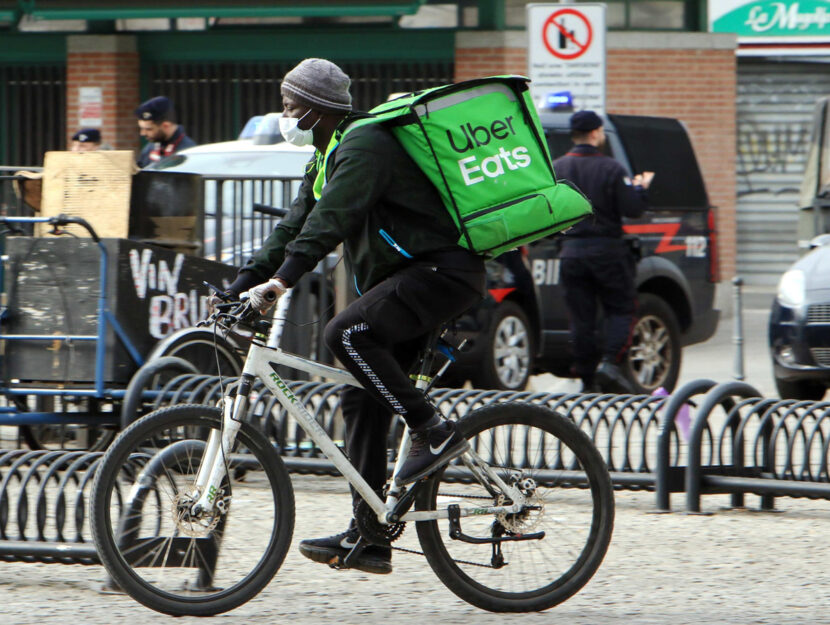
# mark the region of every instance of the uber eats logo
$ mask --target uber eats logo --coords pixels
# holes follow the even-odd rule
[[[463,154],[493,144],[488,150],[489,155],[479,160],[481,153],[458,159],[458,165],[465,184],[469,186],[485,180],[485,178],[495,178],[508,172],[527,167],[532,163],[527,147],[521,146],[509,150],[498,144],[516,135],[513,115],[493,121],[487,125],[474,125],[470,122],[460,125],[456,130],[446,130],[449,143],[454,151]]]

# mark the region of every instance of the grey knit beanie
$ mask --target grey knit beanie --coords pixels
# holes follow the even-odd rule
[[[281,93],[289,96],[301,104],[313,109],[326,113],[342,113],[352,111],[351,96],[349,92],[350,79],[337,65],[325,59],[309,58],[302,61],[285,75],[281,87]]]

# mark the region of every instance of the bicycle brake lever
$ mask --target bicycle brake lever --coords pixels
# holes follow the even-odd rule
[[[224,302],[230,302],[233,300],[228,293],[216,286],[206,281],[201,282]]]

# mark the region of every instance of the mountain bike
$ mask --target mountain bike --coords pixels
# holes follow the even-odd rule
[[[609,545],[614,523],[614,495],[606,465],[590,439],[573,422],[539,404],[499,403],[469,412],[456,424],[470,444],[467,452],[414,484],[399,488],[393,479],[411,444],[404,426],[394,471],[382,498],[366,482],[276,370],[283,365],[340,383],[360,386],[350,373],[267,346],[269,327],[246,303],[223,304],[207,321],[218,331],[242,324],[252,328],[255,337],[238,381],[226,388],[219,406],[175,405],[150,413],[123,430],[100,460],[90,502],[91,529],[101,560],[117,585],[144,606],[172,615],[214,615],[240,606],[260,592],[276,574],[288,551],[294,527],[295,503],[289,475],[276,447],[244,417],[257,377],[361,497],[354,511],[360,538],[345,559],[330,564],[343,569],[369,544],[390,544],[413,521],[424,556],[440,580],[460,598],[480,608],[496,612],[541,611],[556,605],[578,592],[597,571]],[[434,370],[445,347],[438,331],[428,337],[413,379],[426,394],[435,379]]]

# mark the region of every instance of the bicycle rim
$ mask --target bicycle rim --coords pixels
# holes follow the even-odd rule
[[[614,514],[613,492],[605,464],[589,439],[573,423],[540,406],[525,404],[501,404],[477,410],[459,422],[459,429],[464,432],[477,454],[506,482],[522,483],[530,506],[516,515],[476,515],[459,519],[463,534],[476,538],[544,534],[544,538],[501,542],[497,550],[492,543],[474,544],[451,538],[448,520],[417,523],[418,534],[427,559],[438,576],[457,596],[483,609],[498,612],[542,611],[567,599],[585,585],[598,568],[610,543]],[[473,478],[458,458],[447,470],[432,477],[419,496],[418,509],[443,509],[454,503],[463,508],[478,508],[505,503],[504,495],[494,494]]]
[[[237,445],[226,460],[230,478],[224,478],[210,513],[192,517],[193,486],[209,433],[220,429],[220,410],[204,406],[173,406],[152,413],[127,428],[112,445],[101,461],[92,493],[91,516],[93,534],[101,559],[116,583],[133,598],[155,610],[174,615],[212,615],[235,608],[253,597],[270,581],[285,557],[293,532],[294,500],[288,475],[278,455],[261,434],[244,424],[237,437]]]

